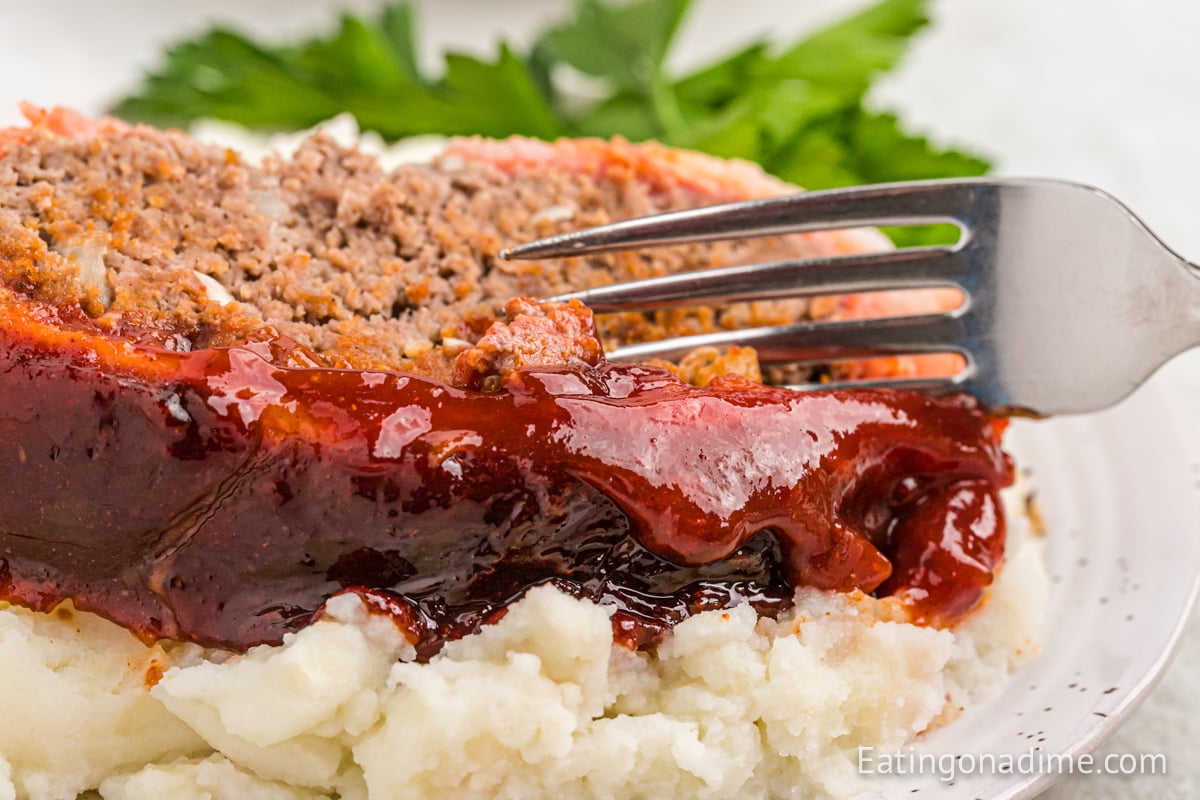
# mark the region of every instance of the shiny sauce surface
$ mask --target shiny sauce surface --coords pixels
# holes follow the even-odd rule
[[[354,590],[388,610],[416,641],[421,658],[498,616],[531,586],[546,583],[614,607],[614,634],[628,646],[651,646],[673,625],[699,611],[748,601],[769,615],[788,607],[796,586],[895,595],[922,624],[950,625],[975,606],[1003,556],[1004,524],[997,491],[1011,482],[1011,464],[1000,449],[997,425],[969,397],[931,398],[904,392],[794,392],[727,378],[697,389],[654,367],[607,364],[523,369],[509,374],[498,392],[467,391],[401,373],[308,367],[285,339],[183,353],[135,331],[99,331],[50,309],[7,305],[0,314],[0,597],[44,611],[68,598],[148,639],[167,638],[238,650],[279,640],[312,621],[331,594]]]

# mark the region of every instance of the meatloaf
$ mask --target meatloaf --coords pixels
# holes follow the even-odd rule
[[[330,595],[355,591],[398,621],[425,655],[499,615],[531,586],[547,582],[614,607],[614,628],[627,644],[650,647],[667,627],[699,610],[750,601],[764,614],[786,607],[796,585],[893,595],[902,615],[929,624],[952,624],[975,605],[1002,559],[1004,525],[996,493],[1012,479],[996,425],[969,397],[934,399],[901,392],[803,394],[762,386],[753,352],[697,353],[678,364],[616,365],[604,361],[604,346],[666,335],[850,313],[854,301],[788,301],[594,318],[584,306],[537,300],[565,290],[729,263],[855,251],[880,244],[871,233],[848,231],[530,263],[499,261],[501,247],[583,225],[790,190],[752,167],[661,147],[616,141],[455,141],[433,163],[384,172],[372,158],[315,135],[292,157],[248,165],[236,153],[169,132],[29,108],[30,127],[0,132],[0,514],[0,597],[44,611],[67,598],[150,639],[173,638],[241,650],[308,624]]]
[[[198,143],[181,134],[84,120],[61,110],[37,117],[34,127],[6,135],[0,237],[19,258],[7,257],[0,277],[37,297],[81,305],[90,316],[121,315],[176,332],[179,347],[221,346],[242,340],[267,326],[300,344],[326,366],[395,369],[450,381],[456,357],[486,330],[510,298],[543,297],[587,286],[775,256],[828,254],[864,248],[862,232],[797,236],[577,259],[514,264],[496,258],[502,245],[581,226],[707,203],[781,193],[786,187],[747,164],[727,163],[659,146],[597,141],[456,141],[436,162],[385,173],[373,158],[316,135],[289,159],[272,158],[255,168],[231,151]],[[776,324],[835,309],[798,300],[648,315],[613,315],[600,321],[603,344],[755,324]],[[223,294],[201,275],[212,279],[237,302],[222,306]]]

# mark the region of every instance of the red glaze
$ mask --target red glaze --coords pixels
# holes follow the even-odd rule
[[[180,353],[175,339],[135,328],[102,331],[84,316],[23,302],[0,307],[0,597],[45,611],[67,598],[148,638],[171,638],[236,649],[273,642],[308,623],[330,595],[346,589],[367,593],[414,634],[423,657],[498,615],[530,585],[552,581],[574,593],[616,606],[615,631],[628,645],[646,645],[689,614],[747,599],[767,614],[788,605],[794,585],[896,594],[926,623],[949,624],[974,607],[1002,556],[1004,528],[997,492],[1012,479],[989,417],[968,397],[933,399],[909,393],[797,393],[730,378],[696,389],[653,367],[611,365],[527,369],[512,373],[498,393],[465,391],[399,373],[304,367],[303,351],[281,340]]]

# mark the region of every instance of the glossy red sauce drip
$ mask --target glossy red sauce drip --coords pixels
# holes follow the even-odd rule
[[[614,630],[627,645],[646,645],[693,612],[748,601],[767,614],[788,606],[795,585],[896,594],[927,624],[952,623],[975,605],[1003,555],[1004,523],[997,494],[1012,478],[993,423],[969,397],[934,399],[908,393],[796,393],[729,378],[697,389],[654,367],[609,365],[518,370],[496,394],[467,391],[397,373],[281,366],[291,345],[281,340],[191,352],[173,352],[145,331],[101,332],[55,311],[7,307],[0,333],[0,597],[45,611],[67,598],[148,638],[170,638],[235,649],[273,642],[310,622],[328,596],[346,589],[366,594],[412,632],[423,657],[498,615],[531,585],[548,582],[615,607]]]

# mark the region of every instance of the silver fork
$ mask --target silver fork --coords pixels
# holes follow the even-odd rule
[[[763,362],[811,362],[936,352],[960,353],[966,365],[957,375],[928,378],[833,382],[795,388],[907,388],[933,392],[969,391],[990,407],[1039,414],[1077,413],[1101,409],[1123,399],[1172,356],[1200,343],[1200,268],[1174,254],[1126,207],[1106,193],[1081,184],[1040,179],[965,179],[886,184],[806,193],[657,215],[547,238],[501,253],[507,258],[548,258],[665,245],[873,225],[956,224],[962,236],[952,245],[728,267],[612,285],[559,296],[555,300],[580,299],[598,313],[938,286],[959,287],[966,299],[956,310],[936,314],[753,328],[629,345],[608,354],[618,360],[670,357],[702,345],[744,344],[757,348]]]

